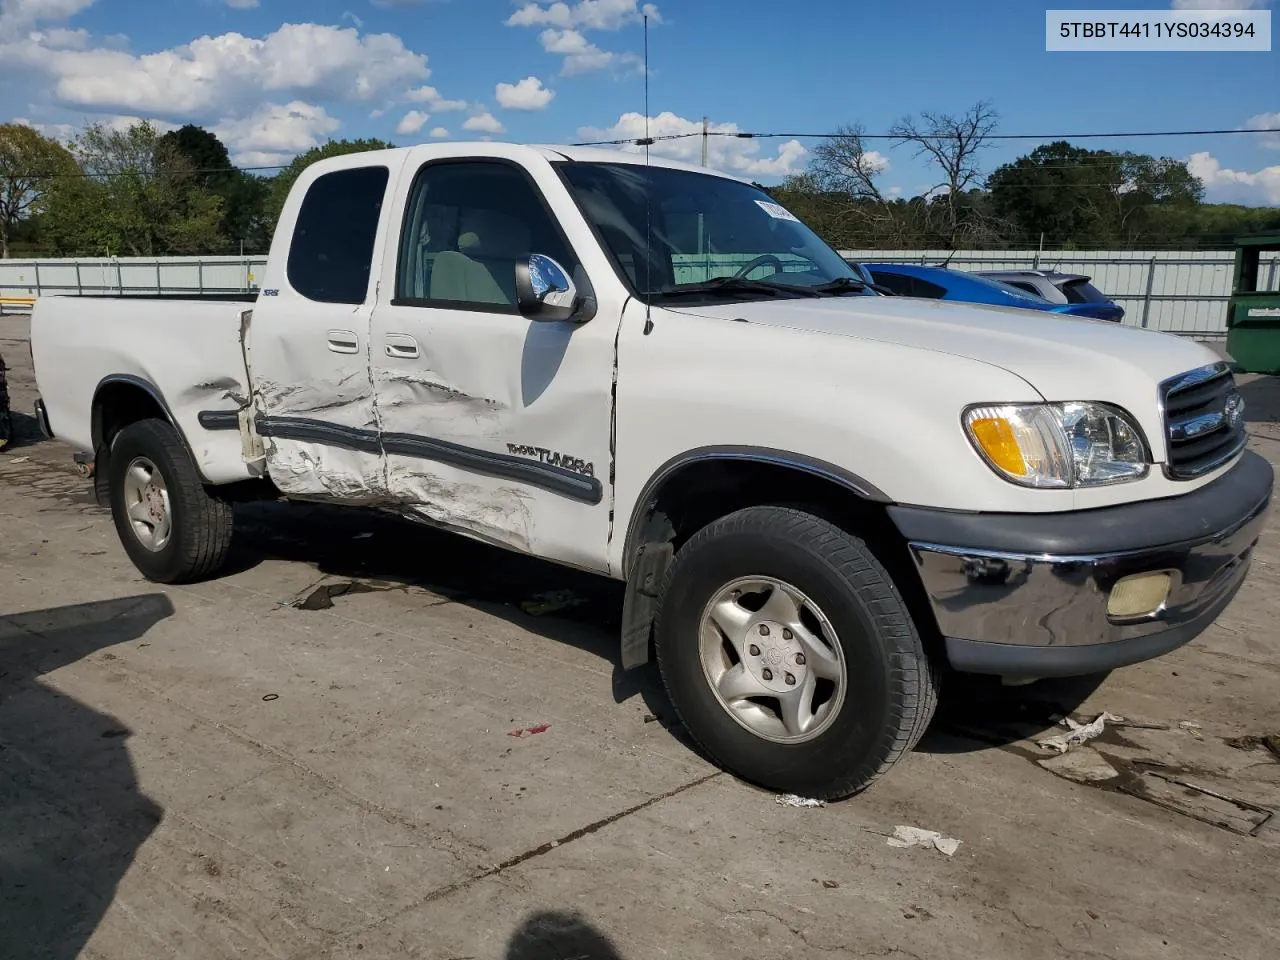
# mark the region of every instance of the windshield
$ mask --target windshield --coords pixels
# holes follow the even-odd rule
[[[867,292],[859,275],[825,242],[763,191],[748,184],[713,175],[638,164],[571,162],[560,165],[565,181],[639,298],[658,300],[695,297],[710,299],[829,295]]]

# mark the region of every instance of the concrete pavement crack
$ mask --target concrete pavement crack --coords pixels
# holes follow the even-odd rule
[[[435,889],[414,901],[374,921],[346,931],[320,945],[328,945],[368,933],[410,912],[469,888],[482,881],[502,874],[522,864],[545,855],[641,811],[706,783],[723,775],[723,771],[716,771],[665,792],[653,796],[611,815],[564,834],[560,837],[513,856],[489,868],[458,881]],[[314,947],[293,956],[289,960],[304,960],[314,955]]]
[[[869,958],[879,958],[899,955],[916,960],[923,960],[919,955],[900,947],[893,946],[877,951],[857,951],[844,942],[828,943],[813,939],[801,928],[786,920],[776,914],[762,908],[746,908],[732,912],[727,917],[761,915],[775,921],[804,943],[809,948],[829,953],[842,952],[858,957]]]
[[[1112,955],[1104,952],[1081,948],[1070,948],[1065,945],[1059,935],[1045,926],[1034,924],[1026,920],[1015,910],[1011,908],[1010,913],[1020,926],[1027,930],[1041,933],[1051,938],[1062,956],[1068,956],[1096,957],[1105,960],[1116,960]]]

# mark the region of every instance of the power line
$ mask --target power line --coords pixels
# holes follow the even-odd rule
[[[1064,134],[989,134],[981,139],[988,140],[1063,140],[1113,138],[1210,136],[1237,134],[1257,134],[1280,133],[1280,128],[1268,128],[1244,129],[1234,128],[1214,130],[1146,131]],[[868,134],[851,132],[817,133],[763,132],[707,131],[706,136],[740,139],[828,139],[855,138],[865,140],[906,140],[901,134],[885,133]],[[685,139],[704,136],[703,131],[699,131],[646,137],[577,142],[569,145],[582,147],[591,146],[626,145],[644,146],[659,142]],[[949,139],[945,134],[927,139]]]
[[[118,177],[130,174],[141,173],[147,176],[153,176],[166,172],[162,170],[144,171],[131,169],[120,171],[100,171],[96,172],[78,171],[59,171],[39,173],[0,173],[0,179],[11,180],[40,180],[66,178],[86,179]],[[175,171],[185,176],[192,176],[212,174],[222,174],[242,172],[247,173],[287,169],[288,164],[265,166],[233,167],[204,168],[189,170]]]

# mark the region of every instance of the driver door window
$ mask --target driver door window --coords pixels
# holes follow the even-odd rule
[[[552,257],[571,274],[578,266],[565,239],[537,189],[522,170],[504,163],[488,161],[432,163],[422,168],[413,185],[406,212],[397,271],[396,304],[410,306],[433,306],[516,314],[515,264],[535,252]]]

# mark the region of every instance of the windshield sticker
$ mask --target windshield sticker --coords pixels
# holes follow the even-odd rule
[[[775,219],[799,222],[798,218],[796,217],[779,204],[764,201],[756,200],[755,203],[770,216]]]

